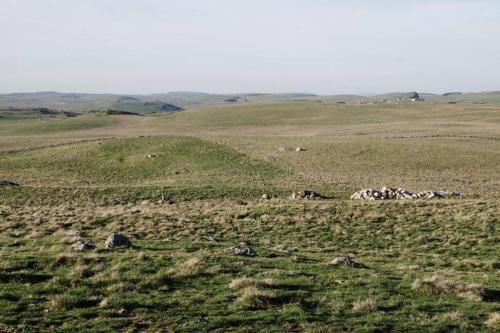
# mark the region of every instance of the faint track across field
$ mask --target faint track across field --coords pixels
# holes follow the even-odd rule
[[[9,150],[0,151],[0,154],[19,153],[40,150],[69,145],[79,144],[84,143],[96,142],[114,139],[118,139],[115,137],[104,137],[106,138],[101,138],[89,139],[70,141],[51,144],[40,146],[24,148]]]
[[[500,141],[500,138],[493,137],[471,136],[472,135],[467,136],[463,135],[426,135],[422,136],[395,136],[373,137],[369,137],[372,139],[376,138],[391,139],[415,139],[436,138],[455,138],[474,139],[478,139],[496,141]]]

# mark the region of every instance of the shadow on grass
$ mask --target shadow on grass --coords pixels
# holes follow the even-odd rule
[[[485,290],[483,296],[483,300],[489,302],[499,302],[500,300],[500,290],[486,289]]]
[[[46,281],[52,278],[52,276],[47,274],[25,273],[20,272],[10,273],[0,272],[0,282],[7,283],[38,283]]]

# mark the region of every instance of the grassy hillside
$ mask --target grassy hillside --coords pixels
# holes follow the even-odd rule
[[[263,187],[268,186],[277,187],[278,183],[288,182],[287,174],[277,167],[265,162],[251,159],[226,147],[194,138],[169,136],[160,138],[147,138],[117,139],[75,144],[18,153],[8,153],[0,155],[0,166],[3,177],[17,180],[28,186],[59,186],[90,185],[100,187],[115,185],[129,186],[168,185],[201,187],[205,186],[222,187]],[[147,155],[155,155],[150,159]]]

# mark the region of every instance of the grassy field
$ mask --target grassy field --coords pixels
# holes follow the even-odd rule
[[[498,331],[500,327],[500,246],[498,228],[500,213],[500,107],[494,105],[436,104],[379,105],[344,105],[331,103],[297,102],[206,107],[158,116],[141,117],[100,115],[86,115],[75,118],[0,118],[0,179],[18,182],[20,187],[0,188],[0,332],[117,332],[260,332],[447,332]],[[350,201],[348,195],[362,187],[406,186],[413,191],[446,189],[463,193],[459,199],[373,202]],[[128,236],[134,246],[128,249],[106,250],[103,242],[114,231]],[[292,191],[306,188],[327,195],[328,199],[307,202],[287,199]],[[244,241],[256,251],[255,257],[236,256],[226,250]],[[80,239],[96,242],[96,250],[76,251],[70,246]],[[351,256],[360,266],[330,265],[332,258]],[[256,200],[264,192],[276,197],[263,203]]]

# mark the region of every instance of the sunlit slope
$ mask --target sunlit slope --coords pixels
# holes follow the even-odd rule
[[[500,136],[497,131],[500,126],[500,106],[457,105],[345,105],[304,102],[302,103],[276,104],[261,104],[205,108],[183,111],[174,116],[159,118],[153,122],[156,127],[171,131],[189,131],[193,133],[253,135],[297,135],[301,136],[314,135],[354,135],[397,134],[410,135],[415,133],[424,134],[456,134],[471,133]]]
[[[289,174],[271,164],[250,158],[225,146],[204,141],[196,138],[171,136],[158,138],[140,138],[114,139],[46,148],[41,150],[0,154],[0,178],[14,179],[28,186],[128,186],[161,185],[179,186],[252,187],[278,186],[291,180]]]

